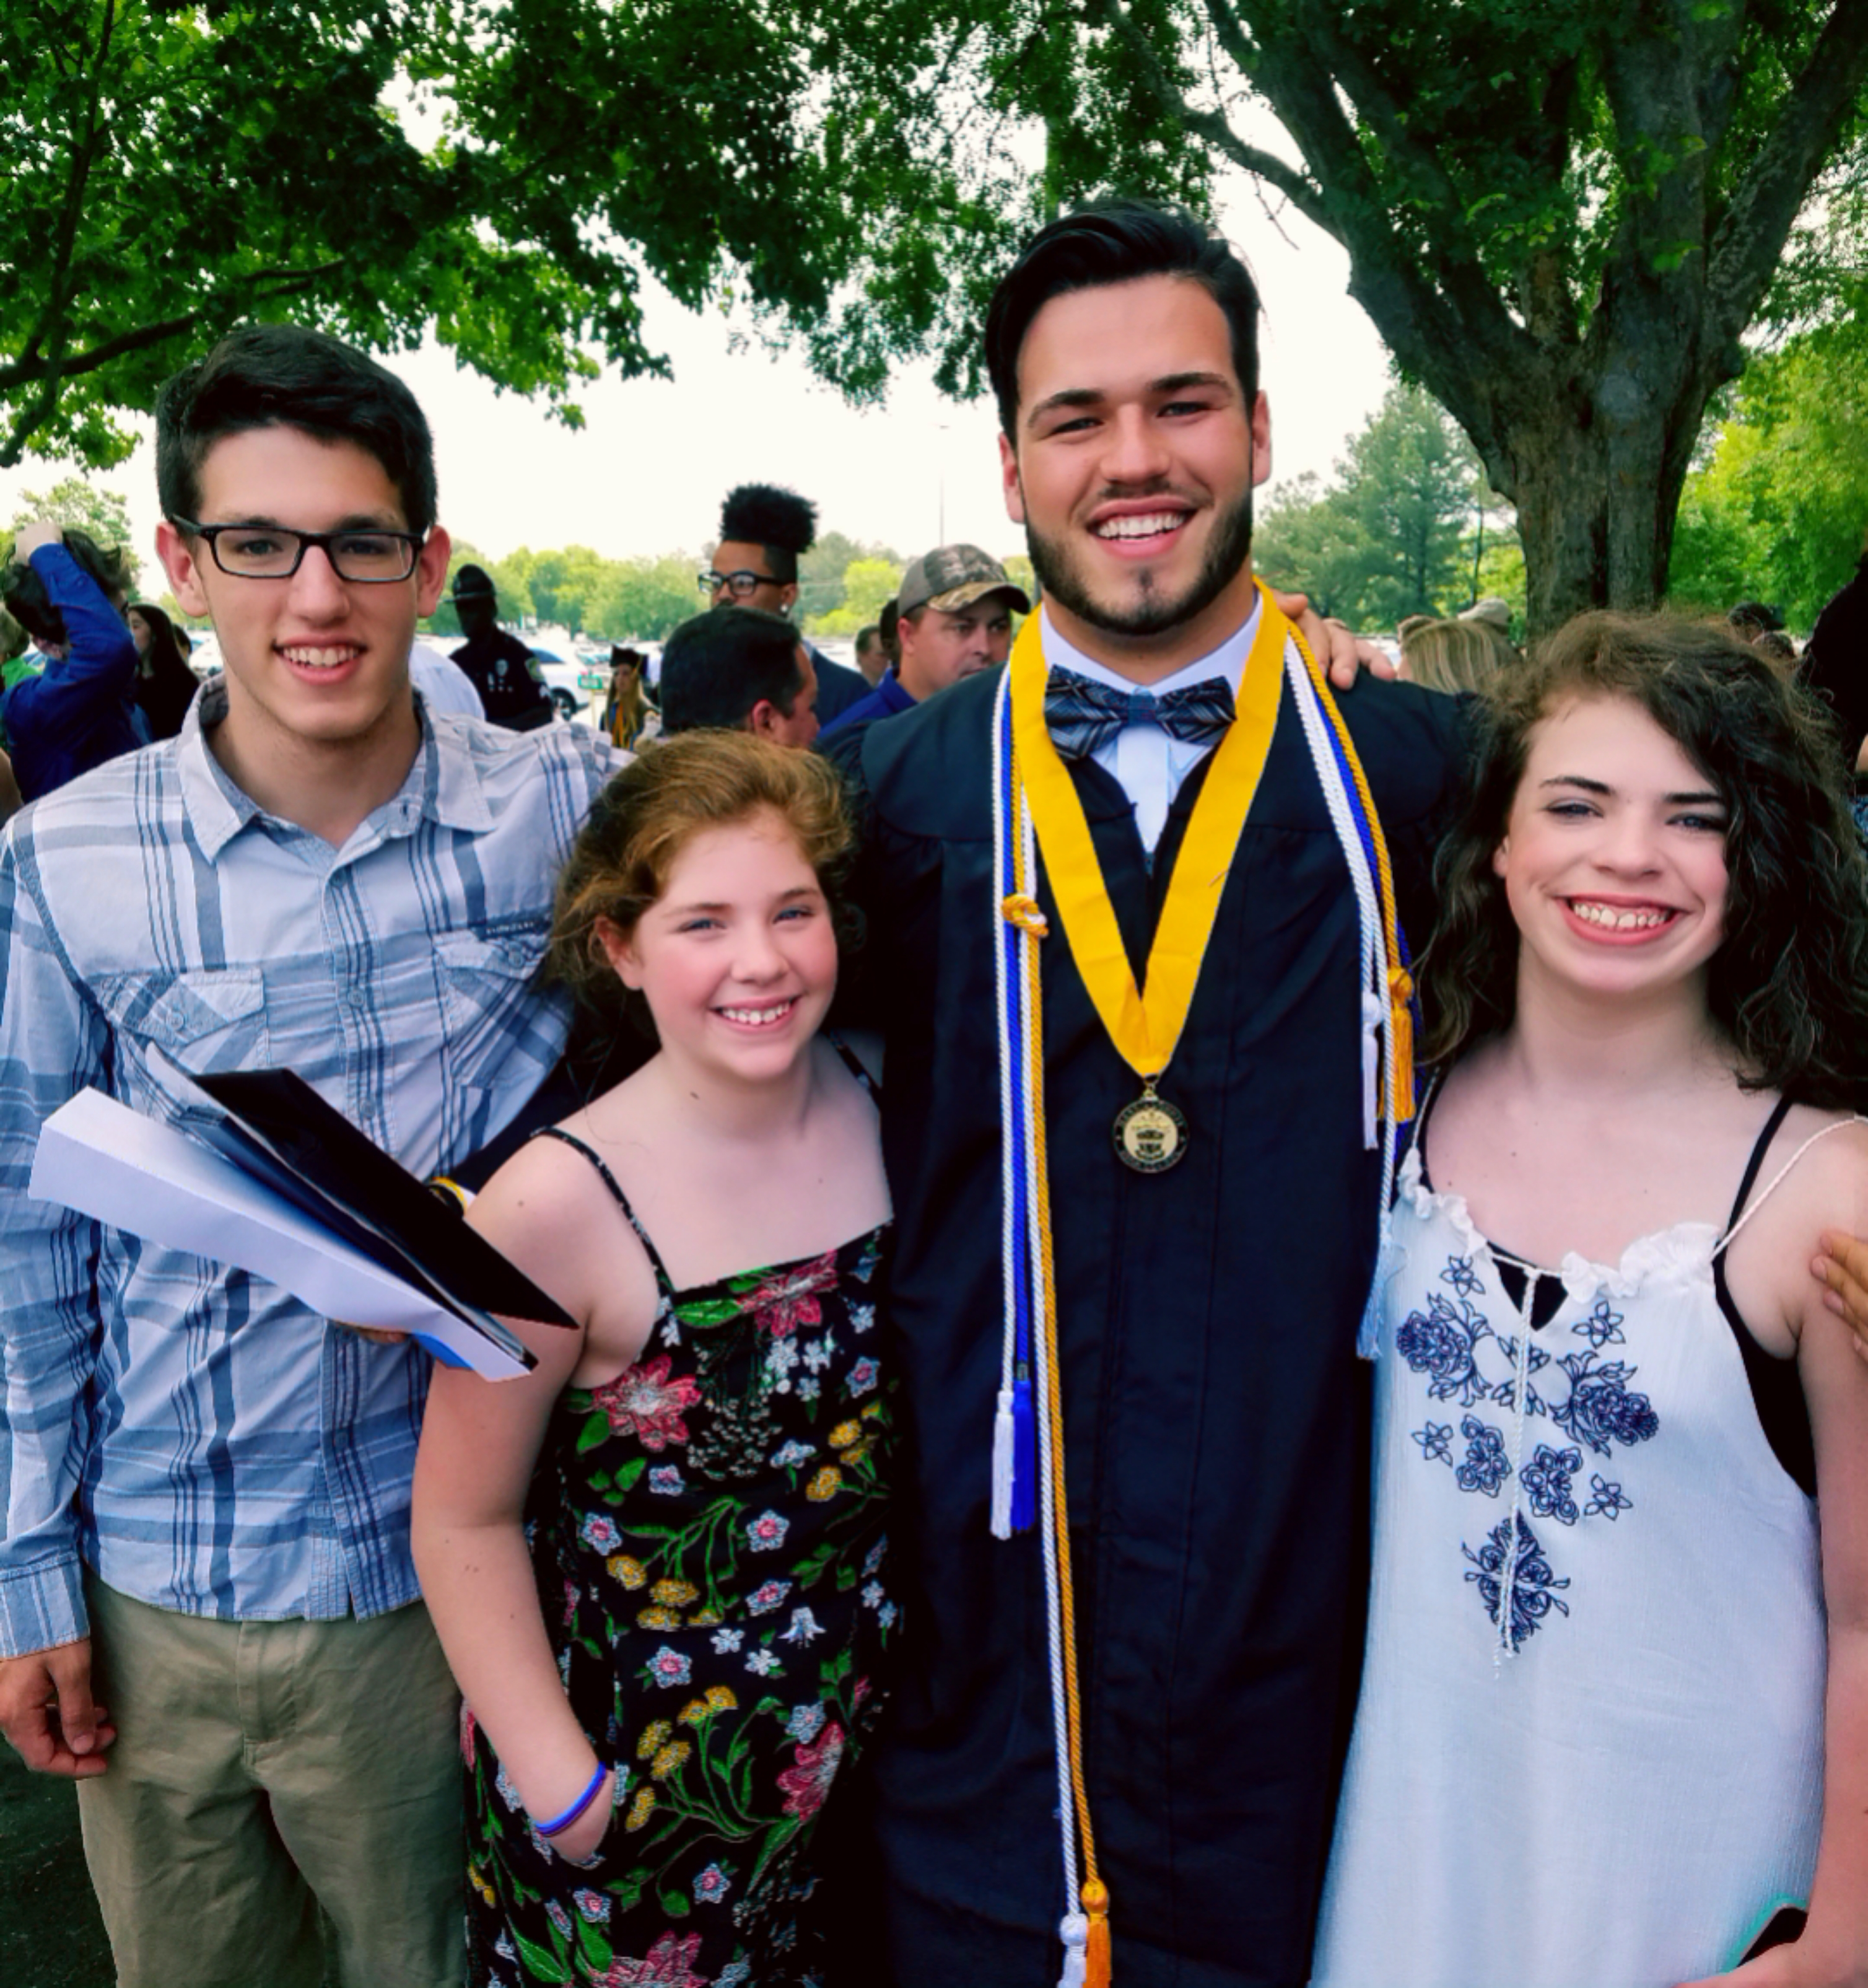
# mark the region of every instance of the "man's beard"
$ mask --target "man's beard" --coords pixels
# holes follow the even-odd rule
[[[1163,634],[1194,619],[1221,594],[1244,567],[1250,554],[1252,526],[1252,488],[1248,485],[1235,505],[1217,515],[1204,561],[1191,586],[1179,597],[1168,599],[1154,590],[1152,574],[1140,570],[1141,599],[1133,608],[1123,609],[1095,598],[1062,542],[1044,539],[1027,519],[1027,551],[1042,592],[1088,625],[1115,636],[1133,638]]]

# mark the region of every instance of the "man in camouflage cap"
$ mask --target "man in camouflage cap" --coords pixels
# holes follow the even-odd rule
[[[975,546],[961,543],[937,548],[910,563],[897,594],[900,661],[872,694],[848,708],[823,735],[827,740],[853,739],[873,720],[910,708],[964,677],[1004,664],[1010,651],[1012,613],[1029,614],[1030,600],[999,562]]]

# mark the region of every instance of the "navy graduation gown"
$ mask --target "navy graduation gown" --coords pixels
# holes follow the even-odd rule
[[[1048,884],[1038,891],[1052,928],[1042,949],[1047,1114],[1087,1776],[1122,1988],[1303,1980],[1358,1672],[1367,1572],[1367,1387],[1354,1341],[1373,1264],[1380,1161],[1363,1146],[1356,906],[1346,867],[1288,693],[1182,1039],[1160,1090],[1188,1119],[1187,1157],[1165,1175],[1137,1175],[1116,1158],[1111,1124],[1140,1086],[1109,1042],[1071,961]],[[898,1222],[893,1290],[913,1460],[897,1539],[910,1603],[894,1717],[874,1759],[878,1925],[853,1942],[850,1979],[917,1988],[1008,1988],[1055,1980],[1062,1898],[1039,1537],[990,1537],[989,1459],[1002,1329],[989,732],[997,671],[867,730],[852,789],[865,831],[859,892],[870,928],[865,969],[888,1036],[883,1137]],[[1389,837],[1407,930],[1424,938],[1431,854],[1454,782],[1458,717],[1454,702],[1408,686],[1366,681],[1341,702]],[[1208,756],[1181,786],[1150,871],[1122,789],[1093,762],[1071,766],[1137,979]]]

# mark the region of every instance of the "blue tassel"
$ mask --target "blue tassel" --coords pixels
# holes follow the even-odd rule
[[[1014,1533],[1032,1530],[1037,1519],[1038,1447],[1032,1387],[1029,1378],[1021,1375],[1015,1379],[1012,1410],[1013,1428],[1013,1476],[1010,1523]]]

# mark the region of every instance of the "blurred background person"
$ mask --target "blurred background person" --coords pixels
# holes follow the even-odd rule
[[[646,656],[635,648],[613,644],[610,651],[611,680],[602,727],[616,746],[630,750],[660,733],[661,715],[649,698],[645,679]]]
[[[739,604],[789,618],[794,614],[799,593],[799,560],[816,542],[816,508],[809,500],[782,486],[746,483],[729,491],[721,505],[720,541],[714,550],[712,569],[700,576],[700,584],[714,606]],[[814,706],[819,722],[826,724],[869,692],[869,683],[856,671],[836,662],[807,643],[816,686]]]
[[[120,549],[101,548],[86,533],[42,519],[24,526],[15,536],[11,562],[0,577],[0,599],[32,639],[37,664],[11,684],[0,702],[0,714],[19,790],[29,802],[119,755],[150,742],[150,729],[136,699],[138,652],[123,614],[127,599],[127,563]]]
[[[139,658],[135,688],[136,700],[149,725],[152,742],[176,737],[199,685],[188,658],[193,647],[186,635],[176,628],[163,608],[139,601],[129,605],[125,617]]]
[[[668,639],[664,650],[660,678],[662,729],[666,735],[704,728],[748,731],[782,745],[802,749],[812,745],[819,726],[814,706],[816,688],[812,653],[788,620],[762,609],[726,604],[683,623]]]
[[[1427,689],[1445,693],[1483,692],[1517,661],[1517,652],[1491,621],[1463,617],[1410,624],[1401,643],[1400,673],[1404,678]]]
[[[451,659],[464,671],[477,694],[486,719],[505,729],[525,732],[553,722],[556,713],[525,644],[498,626],[497,592],[490,576],[478,564],[466,563],[458,570],[451,583],[451,597],[466,641],[451,653]]]
[[[860,630],[856,639],[855,651],[857,669],[873,689],[877,686],[889,665],[889,658],[883,642],[880,624],[870,624]]]

